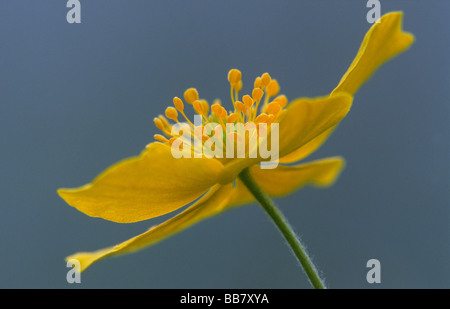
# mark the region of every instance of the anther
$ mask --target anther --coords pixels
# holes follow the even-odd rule
[[[233,113],[229,115],[226,120],[227,123],[234,123],[237,119],[237,114],[235,113]]]
[[[199,99],[199,95],[196,89],[194,88],[188,88],[184,93],[184,97],[187,103],[192,104],[197,100]]]
[[[267,113],[270,114],[275,115],[282,109],[277,101],[272,101],[274,102],[269,103],[267,107]]]
[[[242,80],[240,80],[240,81],[236,83],[235,88],[238,93],[242,88],[243,86]]]
[[[271,79],[270,75],[268,73],[264,73],[261,77],[261,83],[260,87],[263,88],[270,84]]]
[[[246,105],[243,103],[239,101],[236,101],[236,106],[237,110],[245,114],[246,110]]]
[[[240,71],[236,69],[231,69],[228,74],[228,80],[233,87],[241,80],[241,76],[242,76]]]
[[[173,99],[173,103],[175,107],[179,112],[183,112],[184,108],[184,105],[181,99],[177,97],[174,97]]]
[[[159,115],[159,117],[158,117],[162,123],[164,127],[165,128],[169,130],[169,131],[171,130],[171,126],[167,120],[163,115]]]
[[[252,92],[252,96],[254,101],[258,101],[261,100],[262,97],[264,93],[260,88],[254,88]]]
[[[211,110],[215,115],[216,113],[217,117],[222,118],[220,117],[222,112],[223,107],[220,105],[216,103],[215,103],[211,106]]]
[[[158,118],[154,118],[154,123],[156,127],[160,130],[164,131],[164,125],[162,121]]]
[[[280,95],[278,96],[273,100],[279,103],[277,104],[279,104],[281,109],[283,109],[287,104],[287,97],[284,95]]]
[[[261,77],[257,77],[254,82],[254,88],[261,88]]]
[[[208,113],[209,111],[209,105],[207,101],[205,100],[201,100],[202,105],[202,109],[204,113],[205,117]]]
[[[259,115],[258,115],[255,120],[255,123],[266,122],[268,119],[269,118],[267,114],[263,113]]]
[[[173,107],[170,106],[166,108],[165,113],[165,114],[167,118],[175,121],[178,122],[178,118],[177,120],[178,115],[177,110]]]
[[[203,107],[201,101],[197,100],[193,102],[193,105],[194,109],[199,115],[203,115]]]
[[[169,140],[163,136],[159,134],[155,134],[154,137],[154,139],[159,141],[163,143],[169,143]]]
[[[242,98],[243,102],[247,108],[250,108],[254,102],[252,98],[248,95],[244,95]]]
[[[279,86],[278,82],[275,80],[271,80],[267,86],[266,91],[267,95],[269,96],[273,96],[277,95],[280,89]]]

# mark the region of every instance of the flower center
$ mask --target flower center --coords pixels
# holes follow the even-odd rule
[[[224,130],[221,132],[226,132],[223,141],[229,136],[233,135],[234,140],[238,140],[243,139],[247,145],[249,136],[242,136],[241,131],[234,129],[230,129],[229,124],[247,126],[254,123],[257,134],[259,131],[259,124],[265,124],[270,127],[271,123],[276,123],[287,104],[287,98],[283,95],[278,95],[280,87],[277,81],[271,78],[269,74],[265,73],[255,79],[253,89],[251,95],[245,94],[240,98],[239,93],[242,88],[241,72],[236,69],[231,69],[228,74],[228,80],[230,84],[230,95],[234,110],[228,111],[222,106],[220,100],[216,99],[211,106],[206,100],[199,98],[199,94],[195,88],[189,88],[184,93],[184,99],[188,104],[192,106],[196,114],[196,120],[201,119],[200,123],[197,121],[191,122],[184,112],[184,105],[183,100],[178,97],[173,97],[173,105],[166,108],[165,113],[165,117],[161,115],[154,119],[155,126],[164,134],[154,134],[155,140],[170,146],[178,139],[183,137],[177,130],[172,130],[174,124],[180,124],[178,118],[180,114],[186,121],[190,129],[189,135],[201,141],[201,145],[203,145],[214,136],[217,130]],[[226,151],[226,143],[223,143],[221,149],[224,154]],[[204,129],[210,127],[208,131]]]

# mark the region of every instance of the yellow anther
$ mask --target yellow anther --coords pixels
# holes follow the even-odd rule
[[[252,96],[254,101],[257,101],[261,100],[262,97],[264,93],[260,88],[254,88],[252,92]]]
[[[228,114],[226,110],[226,109],[221,106],[220,107],[220,113],[221,113],[219,117],[222,118],[226,118]]]
[[[178,113],[176,109],[173,107],[170,106],[166,108],[165,113],[165,114],[167,118],[175,121],[178,122],[177,116],[178,118]]]
[[[164,143],[168,143],[169,141],[168,139],[163,136],[159,134],[155,134],[154,137],[154,139]]]
[[[261,77],[257,77],[255,80],[254,84],[254,88],[261,88]]]
[[[158,118],[154,118],[154,123],[155,125],[158,129],[163,131],[165,129],[164,126],[163,122]]]
[[[266,122],[268,119],[269,118],[267,114],[263,113],[259,115],[258,115],[255,120],[255,123]]]
[[[211,107],[211,111],[215,114],[220,118],[220,117],[222,110],[221,111],[222,106],[220,104],[214,103]]]
[[[164,127],[170,131],[171,130],[171,126],[167,120],[163,115],[159,115],[159,118],[163,124]]]
[[[260,87],[263,88],[265,87],[270,83],[271,79],[270,75],[268,73],[264,73],[261,77],[261,83]]]
[[[174,97],[173,99],[173,103],[175,107],[179,112],[183,112],[184,108],[184,105],[181,99],[177,97]]]
[[[201,102],[202,101],[197,100],[193,102],[193,105],[194,109],[198,114],[203,115],[203,106]]]
[[[267,113],[270,114],[275,115],[282,109],[277,101],[272,101],[274,102],[269,103],[267,107]]]
[[[271,113],[268,117],[267,122],[267,124],[271,124],[272,123],[276,120],[276,116],[272,114]]]
[[[234,123],[237,119],[237,114],[235,113],[233,113],[229,115],[226,120],[227,123]]]
[[[244,113],[246,112],[246,108],[245,104],[239,101],[236,101],[236,104],[235,102],[237,110]]]
[[[279,85],[277,81],[273,79],[274,80],[271,80],[267,86],[266,91],[266,92],[268,96],[274,96],[278,94],[279,90],[280,90]]]
[[[221,105],[217,104],[213,104],[211,107],[211,111],[220,119],[227,117],[227,111]]]
[[[286,96],[284,95],[280,95],[278,96],[273,100],[279,103],[277,104],[279,104],[281,109],[282,109],[286,106],[288,101]]]
[[[250,108],[254,102],[252,98],[248,95],[244,95],[242,98],[243,102],[247,108]]]
[[[243,85],[242,80],[240,80],[235,86],[236,91],[238,92],[242,89]]]
[[[204,113],[205,117],[208,113],[209,111],[209,105],[207,101],[205,100],[201,100],[202,105],[202,109]]]
[[[230,83],[233,88],[241,79],[241,75],[242,76],[240,71],[236,69],[231,69],[228,74],[228,80]]]
[[[184,93],[184,97],[187,103],[192,104],[197,100],[199,99],[199,95],[196,89],[194,88],[188,88]]]

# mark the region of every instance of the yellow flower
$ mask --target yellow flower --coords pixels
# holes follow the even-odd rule
[[[328,186],[336,180],[345,162],[339,156],[294,166],[285,164],[300,161],[317,149],[328,137],[350,109],[354,94],[363,83],[386,61],[407,49],[415,39],[412,35],[402,31],[402,12],[392,12],[382,17],[380,23],[375,23],[367,33],[355,58],[337,86],[328,96],[313,98],[300,98],[288,103],[285,95],[279,95],[279,84],[266,73],[256,78],[252,93],[238,98],[242,87],[241,72],[235,69],[231,70],[228,76],[234,110],[228,113],[218,101],[211,105],[199,98],[198,92],[192,87],[184,93],[184,98],[201,118],[204,125],[214,122],[221,124],[254,122],[279,124],[279,166],[273,169],[262,169],[258,165],[264,158],[206,158],[174,158],[171,148],[179,136],[173,134],[171,120],[178,123],[180,115],[192,124],[185,114],[183,99],[174,98],[174,107],[168,107],[164,115],[154,119],[156,127],[165,135],[155,135],[156,142],[149,144],[139,156],[126,159],[112,166],[102,173],[91,183],[75,189],[59,189],[58,193],[67,203],[87,215],[121,223],[130,223],[149,219],[172,212],[194,201],[196,202],[172,218],[125,242],[93,252],[80,252],[66,258],[79,260],[82,271],[101,258],[134,252],[160,241],[200,221],[223,212],[233,207],[251,202],[255,199],[236,176],[247,167],[255,180],[270,196],[277,197],[284,196],[305,185]]]

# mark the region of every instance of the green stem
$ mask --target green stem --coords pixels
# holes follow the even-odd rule
[[[273,221],[284,237],[293,251],[300,263],[314,288],[319,289],[324,289],[325,286],[318,274],[316,269],[302,246],[299,240],[291,228],[283,215],[270,198],[261,188],[252,177],[248,169],[244,169],[239,175],[239,177],[244,184],[253,195]]]

